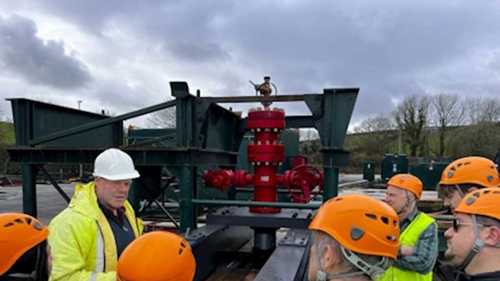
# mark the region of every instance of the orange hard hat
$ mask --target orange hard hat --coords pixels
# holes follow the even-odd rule
[[[48,238],[48,228],[42,225],[38,220],[31,216],[21,213],[4,213],[0,215],[0,276],[9,270],[23,254]]]
[[[196,263],[190,245],[185,239],[178,235],[169,232],[161,231],[155,231],[146,234],[140,237],[129,244],[119,258],[117,269],[118,278],[122,281],[192,281],[196,270]]]
[[[458,159],[449,164],[442,173],[439,185],[449,185],[472,184],[477,185],[484,188],[500,186],[500,182],[499,175],[494,162],[486,158],[473,156],[471,157],[466,157]]]
[[[458,206],[455,210],[456,212],[474,215],[480,215],[489,217],[500,221],[500,188],[486,188],[478,190],[469,193],[464,197]]]
[[[388,205],[381,201],[366,195],[351,194],[336,197],[329,200],[322,205],[315,217],[309,226],[309,229],[316,230],[324,232],[333,238],[345,248],[357,253],[369,255],[383,256],[396,259],[399,248],[399,218],[395,211]]]
[[[417,177],[413,175],[409,174],[397,174],[390,178],[390,179],[387,184],[388,185],[403,189],[411,192],[415,195],[417,199],[420,199],[422,193],[423,185],[422,181]]]

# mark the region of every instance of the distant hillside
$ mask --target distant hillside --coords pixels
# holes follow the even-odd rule
[[[436,127],[427,127],[425,131],[425,140],[424,144],[418,152],[417,157],[421,157],[429,159],[437,159],[441,158],[454,159],[465,156],[474,155],[483,156],[492,159],[500,152],[500,123],[490,123],[453,127],[450,127],[446,139],[446,145],[445,154],[441,157],[437,155],[438,147],[438,131]],[[346,137],[343,148],[351,152],[350,163],[344,170],[350,172],[361,172],[362,168],[362,163],[367,160],[374,161],[379,164],[383,158],[385,153],[398,153],[400,148],[403,154],[409,154],[409,148],[403,142],[400,147],[399,130],[390,130],[388,131],[381,131],[349,134]],[[319,140],[307,140],[300,143],[301,153],[308,156],[312,164],[321,165],[322,157],[320,150],[321,146]]]
[[[0,121],[0,144],[14,144],[15,142],[15,136],[14,127],[12,123]]]

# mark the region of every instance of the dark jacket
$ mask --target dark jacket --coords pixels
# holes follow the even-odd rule
[[[467,275],[467,274],[459,276],[460,277],[456,280],[459,281],[500,281],[500,271],[494,271],[496,272],[491,272],[478,274],[474,275]]]

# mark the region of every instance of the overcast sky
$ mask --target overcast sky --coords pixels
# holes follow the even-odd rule
[[[83,109],[96,112],[102,109],[118,114],[170,99],[169,80],[187,80],[193,93],[200,88],[203,94],[217,96],[254,94],[247,80],[260,81],[264,75],[270,75],[282,93],[321,92],[324,87],[361,87],[352,122],[380,113],[390,112],[401,98],[410,94],[446,92],[469,96],[498,96],[500,92],[500,1],[338,1],[282,1],[256,0],[252,1],[196,0],[183,1],[67,0],[54,1],[32,0],[0,1],[0,109],[5,117],[10,117],[10,104],[3,99],[11,97],[26,97],[77,108],[79,99]],[[305,114],[305,105],[295,104],[286,106],[288,113]]]

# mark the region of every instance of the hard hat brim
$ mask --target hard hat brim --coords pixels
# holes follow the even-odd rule
[[[99,177],[112,181],[125,180],[129,180],[137,178],[141,177],[140,176],[139,172],[136,170],[133,171],[135,172],[125,174],[115,175],[108,175],[97,173],[93,173],[94,178],[95,177]]]

